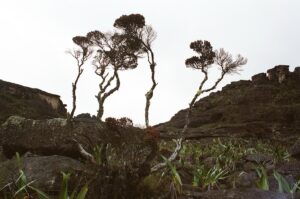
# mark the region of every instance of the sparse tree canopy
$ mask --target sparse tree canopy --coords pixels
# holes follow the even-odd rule
[[[246,64],[247,63],[247,59],[238,54],[236,59],[234,61],[231,54],[227,52],[222,48],[220,50],[216,50],[215,53],[216,54],[215,61],[221,67],[224,72],[229,74],[233,73],[237,73],[240,70],[241,66]]]

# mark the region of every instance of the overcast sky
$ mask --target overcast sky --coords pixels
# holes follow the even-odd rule
[[[76,64],[74,59],[64,51],[76,47],[72,42],[72,37],[78,35],[84,35],[88,32],[94,30],[108,31],[113,29],[113,21],[123,14],[140,13],[144,15],[147,24],[151,24],[157,33],[157,38],[154,43],[154,49],[156,57],[158,86],[155,92],[150,111],[150,123],[155,124],[166,121],[179,110],[187,107],[201,80],[201,76],[198,71],[187,69],[184,64],[185,59],[195,54],[189,48],[190,42],[200,39],[209,40],[215,49],[223,47],[234,55],[239,53],[248,58],[248,63],[240,75],[228,76],[219,88],[232,81],[243,79],[250,79],[252,75],[263,72],[276,65],[283,64],[290,65],[290,70],[294,70],[294,67],[300,65],[300,0],[187,0],[183,1],[171,0],[28,0],[0,0],[0,79],[40,89],[60,95],[70,112],[72,103],[71,84],[76,76]],[[145,92],[151,87],[149,66],[143,60],[136,70],[121,72],[121,89],[105,102],[105,117],[110,116],[119,117],[126,116],[132,118],[135,123],[144,124]],[[93,72],[93,67],[88,63],[78,85],[78,106],[76,114],[86,112],[96,115],[97,107],[96,95],[99,79]],[[209,75],[211,79],[216,79],[219,74],[215,71]]]

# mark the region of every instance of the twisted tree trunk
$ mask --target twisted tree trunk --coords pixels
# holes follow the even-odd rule
[[[145,115],[145,124],[148,129],[149,126],[149,111],[151,103],[151,100],[153,96],[154,90],[156,88],[157,84],[155,78],[155,68],[156,64],[154,60],[154,54],[151,48],[147,46],[148,52],[147,51],[149,66],[150,64],[151,74],[152,85],[150,89],[146,94],[146,98]]]
[[[113,94],[113,93],[119,89],[120,85],[120,80],[118,75],[118,71],[116,68],[114,71],[114,75],[110,78],[107,84],[103,89],[103,91],[100,90],[100,91],[97,97],[99,105],[98,113],[97,114],[97,118],[101,121],[104,113],[104,103],[107,98],[108,97]],[[113,80],[116,78],[116,84],[114,88],[113,88],[107,92],[105,92],[105,91]]]

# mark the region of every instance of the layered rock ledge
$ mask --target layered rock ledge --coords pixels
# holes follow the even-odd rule
[[[243,80],[235,82],[225,86],[221,91],[211,93],[210,95],[201,99],[196,103],[191,115],[190,124],[190,128],[186,135],[187,138],[194,139],[205,137],[221,137],[225,136],[240,137],[270,138],[277,139],[292,139],[300,135],[300,67],[296,67],[293,72],[289,72],[289,66],[285,65],[278,65],[264,73],[254,75],[251,80]],[[186,109],[184,109],[175,114],[168,122],[158,125],[162,132],[174,132],[174,134],[183,128]]]
[[[66,117],[67,111],[63,103],[58,95],[53,94],[37,89],[31,88],[17,84],[0,80],[0,124],[6,120],[9,116],[16,115],[22,116],[27,118],[36,119],[45,119],[61,117]]]

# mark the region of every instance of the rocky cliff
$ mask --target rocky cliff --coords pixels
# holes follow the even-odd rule
[[[241,137],[278,138],[279,139],[285,138],[289,139],[300,135],[300,67],[296,67],[293,72],[289,72],[289,66],[285,65],[278,65],[264,73],[254,75],[251,80],[243,80],[232,83],[223,87],[222,91],[212,93],[208,96],[201,99],[196,103],[191,115],[190,124],[190,128],[187,134],[187,138],[214,137],[226,136]],[[172,117],[170,121],[163,124],[158,125],[162,132],[176,132],[183,127],[186,110],[181,110]]]
[[[66,117],[67,112],[65,106],[60,99],[60,96],[48,93],[38,89],[35,89],[12,83],[0,80],[0,123],[4,122],[9,116],[14,115],[18,115],[23,116],[27,118],[38,119],[43,119],[59,117]]]

